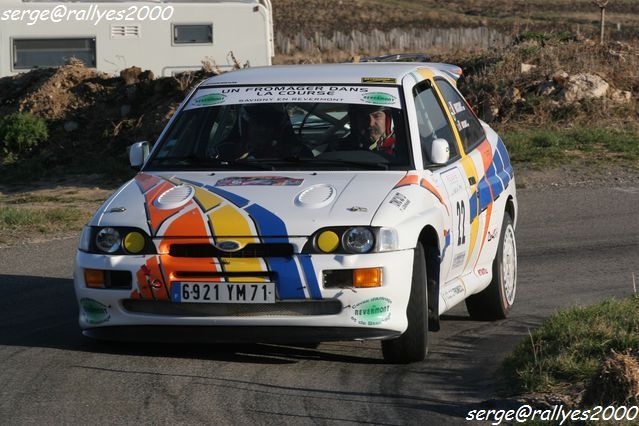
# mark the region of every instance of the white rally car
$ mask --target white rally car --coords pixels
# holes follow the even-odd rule
[[[140,172],[111,196],[83,230],[76,259],[75,289],[80,309],[80,326],[86,336],[109,340],[289,342],[361,339],[381,339],[384,358],[391,362],[423,361],[427,351],[428,331],[439,330],[439,316],[464,300],[472,318],[489,319],[505,318],[515,299],[517,267],[515,233],[517,203],[513,170],[503,142],[490,127],[478,119],[455,87],[462,70],[455,66],[435,63],[369,63],[359,64],[284,66],[245,69],[204,80],[184,101],[151,150],[145,141],[130,148],[131,165]]]

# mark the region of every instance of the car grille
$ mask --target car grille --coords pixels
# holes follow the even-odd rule
[[[342,309],[342,303],[336,300],[316,301],[293,301],[279,302],[272,304],[226,304],[176,303],[161,301],[151,301],[127,299],[123,301],[123,307],[129,312],[170,316],[197,317],[213,317],[220,316],[243,317],[278,316],[305,316],[332,315],[340,313]]]
[[[258,244],[248,244],[240,250],[231,252],[222,250],[210,244],[174,244],[170,246],[169,255],[175,257],[202,258],[217,258],[221,257],[228,258],[253,258],[276,257],[291,257],[294,253],[293,245],[286,243]]]
[[[269,281],[274,282],[276,277],[276,272],[267,272],[218,272],[196,271],[178,271],[173,274],[177,279],[200,278],[213,278],[226,279],[250,277],[258,277],[267,279]]]

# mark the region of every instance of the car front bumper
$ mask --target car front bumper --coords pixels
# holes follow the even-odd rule
[[[86,336],[108,340],[159,341],[176,342],[191,341],[214,342],[289,342],[392,338],[401,334],[407,328],[406,309],[410,292],[413,250],[355,255],[295,255],[293,260],[304,285],[314,282],[317,287],[313,293],[305,290],[303,298],[278,298],[274,304],[173,303],[169,300],[143,299],[134,295],[144,283],[140,283],[140,268],[155,256],[114,256],[77,252],[74,273],[75,292],[80,307],[79,324]],[[322,271],[382,267],[382,286],[369,288],[324,288]],[[127,271],[132,275],[132,289],[96,289],[86,287],[84,269]],[[288,278],[276,276],[275,281]],[[301,268],[302,263],[311,267]]]

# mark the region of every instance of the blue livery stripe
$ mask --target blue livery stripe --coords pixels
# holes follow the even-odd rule
[[[504,189],[504,187],[501,180],[497,177],[496,173],[496,169],[495,162],[493,162],[490,167],[486,174],[489,183],[493,191],[493,198],[496,200]]]
[[[303,286],[298,268],[292,257],[290,258],[266,258],[269,269],[277,274],[277,286],[280,299],[304,299],[305,297]],[[245,209],[253,219],[257,228],[258,234],[264,243],[268,243],[281,242],[281,238],[269,238],[269,236],[274,237],[287,237],[287,232],[286,227],[283,221],[271,212],[256,204],[253,204]]]
[[[473,193],[469,199],[468,206],[469,204],[470,214],[469,216],[470,220],[470,224],[477,217],[478,213],[478,207],[477,202],[478,202],[476,193]]]
[[[447,250],[450,245],[451,241],[451,237],[450,230],[445,237],[445,245],[441,255],[441,261],[443,262]]]
[[[253,204],[245,209],[255,221],[258,229],[258,234],[263,238],[265,242],[273,242],[267,237],[271,236],[288,237],[286,226],[282,220],[271,212],[257,204]]]
[[[249,200],[242,197],[233,193],[214,187],[210,185],[206,185],[204,188],[209,191],[221,196],[237,206],[241,208],[249,204]]]
[[[504,171],[508,174],[511,179],[513,175],[513,170],[510,161],[506,148],[503,142],[500,137],[497,144],[497,149],[501,157],[504,164]]]
[[[479,199],[479,205],[480,203],[479,210],[481,211],[485,210],[492,202],[491,192],[485,177],[478,183]]]
[[[274,258],[265,258],[270,270],[277,274],[276,282],[278,293],[280,299],[305,299],[305,296],[302,281],[301,283],[300,273],[293,258]]]
[[[503,167],[500,171],[498,168],[498,175],[499,177],[503,182],[504,187],[507,187],[511,179],[511,176],[506,172],[504,168]],[[496,153],[496,157],[502,158],[501,155],[497,149]],[[502,159],[502,163],[503,165],[503,161]]]
[[[311,298],[316,299],[322,299],[321,293],[314,268],[312,262],[311,255],[300,255],[299,257],[300,263],[303,269]]]

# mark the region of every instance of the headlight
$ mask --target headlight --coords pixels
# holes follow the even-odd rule
[[[369,229],[364,227],[353,227],[355,228],[350,228],[343,234],[342,241],[345,250],[355,253],[366,253],[372,250],[375,244],[375,240],[373,232]]]
[[[84,251],[88,251],[90,250],[91,240],[91,228],[88,226],[84,226],[81,233],[79,242],[78,247],[79,250]]]
[[[109,253],[114,253],[120,249],[122,240],[119,232],[113,228],[103,228],[97,233],[95,241],[98,249],[104,252]]]
[[[334,225],[333,227],[323,228],[314,232],[302,249],[302,253],[329,254],[360,254],[364,253],[396,251],[399,247],[399,240],[397,230],[393,228],[362,226],[339,227]]]

